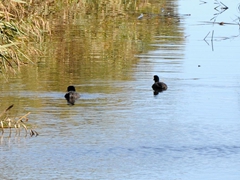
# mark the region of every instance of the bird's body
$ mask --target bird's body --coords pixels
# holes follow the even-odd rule
[[[163,82],[161,82],[159,81],[159,77],[156,75],[154,75],[154,79],[153,80],[155,81],[153,85],[152,84],[152,88],[154,91],[154,95],[156,95],[160,92],[167,90],[168,86]]]
[[[67,93],[66,93],[64,97],[65,97],[69,105],[74,105],[76,100],[80,98],[80,97],[79,93],[77,93],[74,86],[68,86],[67,91],[69,92]]]

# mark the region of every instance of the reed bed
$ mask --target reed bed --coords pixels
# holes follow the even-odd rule
[[[0,2],[0,72],[3,74],[10,72],[16,73],[20,66],[25,64],[34,63],[34,61],[30,58],[40,54],[39,45],[43,41],[42,37],[45,32],[50,32],[49,27],[47,22],[42,15],[37,14],[35,11],[36,9],[32,8],[30,1],[28,2],[20,0],[4,0]]]

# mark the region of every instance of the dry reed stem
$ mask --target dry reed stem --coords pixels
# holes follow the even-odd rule
[[[40,54],[40,50],[38,49],[37,44],[42,44],[43,38],[42,39],[43,32],[50,32],[49,24],[41,15],[37,15],[35,12],[37,8],[41,8],[41,6],[31,6],[32,1],[27,2],[22,0],[9,0],[7,1],[1,1],[0,4],[0,57],[0,71],[3,72],[8,72],[8,71],[16,73],[20,66],[29,62],[34,63],[30,58],[37,54],[38,55]],[[37,42],[32,46],[28,46],[29,42]]]
[[[23,122],[24,119],[27,123],[28,119],[27,117],[30,113],[29,111],[28,113],[24,115],[19,118],[17,119],[19,120],[15,120],[11,118],[10,119],[7,115],[3,120],[0,120],[0,127],[2,131],[2,135],[4,132],[4,128],[8,128],[10,132],[9,135],[9,136],[11,135],[11,131],[13,131],[10,129],[14,128],[16,130],[16,134],[20,135],[21,126],[22,127],[23,127],[25,131],[27,137],[28,131],[27,125]],[[38,134],[35,130],[31,129],[29,131],[29,135],[31,136],[36,135],[34,136],[38,136]],[[1,117],[14,106],[12,105],[10,106],[3,111],[0,115],[0,117]]]

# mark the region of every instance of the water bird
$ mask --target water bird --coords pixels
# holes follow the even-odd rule
[[[75,87],[73,86],[68,86],[67,90],[68,92],[64,95],[66,96],[64,96],[67,101],[69,105],[74,105],[76,100],[80,98],[80,96],[78,92],[77,94]]]
[[[160,92],[167,90],[168,86],[163,82],[161,82],[160,83],[159,78],[156,74],[155,76],[154,74],[153,79],[155,81],[153,85],[152,84],[152,88],[154,91],[154,95],[156,95]]]
[[[143,14],[142,12],[139,17],[138,15],[138,19],[137,17],[138,20],[142,19],[144,15]]]

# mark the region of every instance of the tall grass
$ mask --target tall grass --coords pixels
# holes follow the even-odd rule
[[[42,36],[45,31],[49,31],[48,24],[41,15],[36,13],[34,8],[31,7],[31,3],[21,0],[2,0],[0,3],[0,72],[5,75],[10,71],[11,72],[16,73],[20,66],[24,64],[33,63],[33,61],[29,58],[39,53],[37,45],[39,42],[39,45],[42,40]]]

